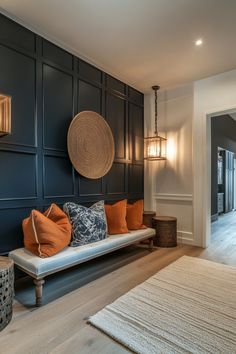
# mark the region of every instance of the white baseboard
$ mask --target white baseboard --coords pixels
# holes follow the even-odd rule
[[[193,246],[195,245],[194,241],[194,237],[192,232],[185,231],[179,230],[177,232],[177,240],[178,244],[182,244],[193,245]]]

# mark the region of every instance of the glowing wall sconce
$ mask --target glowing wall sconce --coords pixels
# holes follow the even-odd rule
[[[0,137],[11,133],[11,97],[3,94],[0,94]]]
[[[166,145],[167,139],[158,135],[157,126],[157,92],[160,88],[161,87],[156,85],[152,87],[155,93],[155,129],[154,136],[144,138],[144,159],[151,161],[162,160],[166,160]]]

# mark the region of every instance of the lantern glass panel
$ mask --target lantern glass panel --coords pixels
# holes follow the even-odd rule
[[[166,158],[166,138],[164,138],[160,136],[157,135],[157,136],[145,138],[144,141],[144,158],[147,160],[153,161],[156,160],[165,160]]]

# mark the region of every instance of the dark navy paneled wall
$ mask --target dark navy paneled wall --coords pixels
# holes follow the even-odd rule
[[[23,237],[21,227],[21,222],[30,212],[33,207],[43,211],[52,201],[61,206],[69,200],[88,205],[97,200],[103,199],[109,202],[125,198],[133,200],[143,197],[143,94],[58,47],[0,14],[0,92],[12,96],[12,135],[0,138],[0,254],[4,254],[14,248],[22,246]],[[103,115],[109,124],[114,134],[116,151],[114,164],[108,174],[103,178],[95,180],[90,180],[78,175],[72,166],[68,157],[66,140],[68,127],[74,115],[83,110],[93,110]]]

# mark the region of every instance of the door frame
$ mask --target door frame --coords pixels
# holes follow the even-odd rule
[[[236,155],[234,158],[234,193],[233,206],[233,210],[235,210],[236,208]]]
[[[193,160],[194,192],[193,201],[194,223],[194,232],[195,244],[200,246],[206,248],[210,245],[211,233],[211,118],[215,116],[234,113],[236,112],[236,106],[231,107],[221,107],[221,109],[214,110],[207,112],[205,112],[202,118],[203,122],[198,131],[194,131],[193,150]]]

